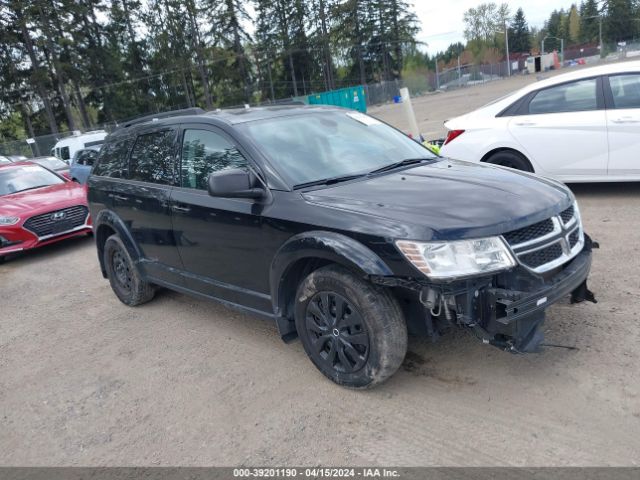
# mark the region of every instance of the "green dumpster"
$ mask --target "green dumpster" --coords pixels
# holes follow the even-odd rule
[[[367,111],[365,95],[365,91],[363,86],[357,86],[309,95],[308,102],[311,105],[333,105],[355,110],[365,113]]]

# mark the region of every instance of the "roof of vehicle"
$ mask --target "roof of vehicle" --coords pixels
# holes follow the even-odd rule
[[[204,121],[210,120],[212,124],[221,123],[232,125],[254,121],[298,115],[303,115],[316,112],[339,111],[348,111],[342,108],[326,105],[279,105],[277,106],[255,107],[231,109],[220,109],[199,114],[176,115],[164,116],[160,115],[156,118],[152,116],[144,117],[138,121],[133,121],[115,131],[110,135],[117,136],[131,130],[131,129],[141,127],[145,128],[151,125],[171,125],[176,123],[189,122],[201,123]]]
[[[212,111],[204,114],[206,116],[213,116],[222,119],[231,124],[236,124],[272,118],[276,118],[295,115],[300,115],[324,111],[345,111],[344,109],[337,107],[325,105],[292,105],[284,106],[253,107],[238,109],[229,109]]]
[[[640,60],[619,62],[586,68],[580,68],[542,80],[532,83],[518,90],[512,92],[470,112],[448,120],[444,125],[448,128],[463,128],[461,123],[473,118],[480,117],[478,118],[492,117],[498,114],[517,100],[531,92],[563,83],[581,79],[604,75],[609,75],[626,72],[640,72]]]
[[[78,142],[86,141],[88,139],[94,138],[98,138],[102,139],[108,135],[107,131],[102,130],[98,130],[75,135],[73,135],[62,138],[57,141],[54,148],[58,147],[59,145],[63,145],[67,143],[72,144]]]
[[[591,67],[585,68],[581,68],[533,83],[523,88],[520,92],[527,92],[569,81],[603,75],[608,75],[625,72],[640,72],[640,61],[635,60],[633,61],[619,62]]]

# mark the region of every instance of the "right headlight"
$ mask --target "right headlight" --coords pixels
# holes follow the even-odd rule
[[[6,226],[13,225],[19,222],[20,218],[15,216],[0,216],[0,226]]]
[[[416,268],[430,278],[440,280],[448,280],[481,274],[493,273],[514,267],[517,263],[501,237],[486,237],[488,238],[441,242],[422,242],[399,240],[395,242],[398,249]]]

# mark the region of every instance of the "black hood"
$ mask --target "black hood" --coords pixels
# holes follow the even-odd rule
[[[448,160],[355,181],[304,193],[303,197],[309,202],[318,205],[387,219],[395,222],[411,224],[431,230],[433,239],[469,238],[504,233],[547,218],[558,213],[569,206],[573,200],[571,192],[561,184],[529,174],[501,167]]]

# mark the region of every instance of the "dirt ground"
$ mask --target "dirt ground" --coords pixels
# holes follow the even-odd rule
[[[412,338],[406,363],[390,381],[371,391],[350,391],[326,381],[306,357],[299,342],[286,346],[278,337],[275,325],[209,302],[166,291],[149,304],[133,309],[120,304],[100,274],[92,238],[78,239],[14,258],[0,266],[0,465],[361,465],[551,466],[640,465],[640,275],[640,184],[575,186],[586,229],[601,245],[595,254],[590,286],[600,302],[570,305],[566,301],[549,309],[545,330],[548,342],[576,346],[578,350],[549,348],[539,354],[513,356],[481,344],[462,332],[445,337],[438,343]],[[413,103],[424,133],[438,135],[444,120],[502,95],[533,78],[516,78],[494,84],[420,98]],[[373,108],[372,113],[402,126],[394,106]]]

